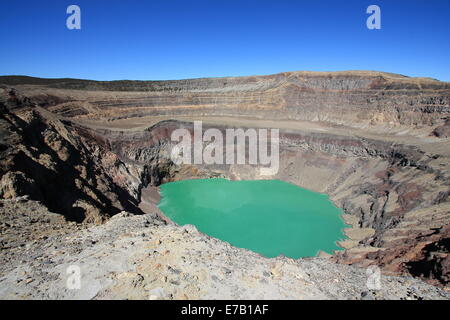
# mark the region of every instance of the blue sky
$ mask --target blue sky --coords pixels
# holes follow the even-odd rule
[[[43,77],[67,77],[103,80],[122,79],[154,80],[268,74],[286,71],[306,70],[319,71],[358,70],[377,70],[404,74],[410,76],[427,76],[450,82],[450,0],[369,0],[316,1],[258,0],[148,0],[41,0],[37,1],[3,0],[0,4],[0,74],[18,74]],[[66,9],[71,3],[81,7],[81,30],[67,30],[66,25]],[[366,29],[366,9],[371,3],[381,7],[381,30]]]

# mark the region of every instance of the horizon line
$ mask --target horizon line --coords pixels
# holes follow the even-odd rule
[[[21,77],[50,80],[78,80],[87,81],[104,82],[127,81],[153,82],[172,81],[198,80],[201,79],[219,79],[234,78],[257,77],[262,77],[271,76],[294,73],[302,73],[325,74],[329,73],[333,74],[346,73],[368,73],[381,74],[393,77],[393,76],[410,79],[424,79],[442,82],[450,82],[431,77],[417,76],[410,76],[393,72],[373,70],[346,70],[324,71],[300,70],[294,71],[284,71],[267,74],[257,74],[233,76],[228,76],[192,77],[173,79],[133,79],[129,78],[117,79],[101,80],[89,78],[61,77],[44,77],[21,74],[10,74],[0,75],[0,77]]]

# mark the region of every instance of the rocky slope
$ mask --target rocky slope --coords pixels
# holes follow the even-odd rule
[[[104,82],[70,79],[40,79],[24,77],[0,77],[0,196],[11,201],[22,195],[38,201],[51,211],[61,214],[68,220],[86,223],[103,222],[122,210],[137,214],[148,213],[161,215],[155,205],[159,184],[172,180],[219,176],[234,179],[261,179],[258,167],[246,165],[174,165],[169,157],[171,146],[170,133],[181,126],[192,131],[192,120],[204,120],[204,129],[212,127],[224,130],[229,127],[280,127],[280,170],[275,177],[315,191],[327,193],[335,203],[345,211],[345,219],[353,227],[345,231],[349,239],[339,244],[347,250],[332,256],[330,260],[316,259],[292,262],[298,268],[309,264],[316,272],[316,282],[309,282],[318,292],[305,297],[303,287],[290,296],[285,288],[293,273],[275,287],[272,277],[266,279],[271,290],[284,293],[275,297],[361,298],[362,289],[348,288],[338,280],[335,294],[318,288],[319,279],[326,281],[333,268],[354,277],[360,287],[364,271],[344,265],[349,264],[360,266],[379,265],[385,274],[406,274],[420,278],[448,290],[450,269],[449,247],[450,229],[450,141],[447,133],[450,122],[450,84],[431,79],[420,79],[385,73],[360,71],[331,73],[293,72],[267,76],[169,81],[124,81]],[[131,267],[122,271],[140,279],[135,291],[127,284],[128,274],[104,283],[90,297],[143,297],[148,294],[153,281]],[[5,243],[2,255],[5,260],[3,297],[11,296],[12,274],[19,273],[22,245],[16,243],[7,226],[2,232]],[[278,259],[265,259],[240,249],[231,249],[219,241],[205,237],[205,245],[197,248],[219,258],[222,250],[231,250],[247,262],[231,264],[238,267],[260,263],[262,267],[275,263]],[[169,289],[169,283],[157,283],[169,297],[181,298],[184,292],[189,297],[222,297],[209,281],[189,291]],[[233,282],[243,292],[235,297],[260,297],[258,290],[250,292],[235,276]],[[182,228],[169,224],[156,227],[157,233],[182,234]],[[23,297],[47,297],[45,291],[37,294],[24,282]],[[178,254],[168,254],[178,264],[191,263],[200,268],[193,255],[180,262]],[[174,244],[159,246],[170,252],[184,246],[174,239]],[[53,289],[53,297],[70,297],[72,293]],[[37,223],[31,234],[40,234],[45,224]],[[385,294],[378,297],[405,298],[408,294]],[[68,234],[81,235],[80,230],[62,227]],[[2,212],[2,221],[7,222],[9,204]],[[125,227],[130,221],[124,217],[116,220]],[[394,293],[397,279],[386,284]],[[146,270],[150,278],[165,275]],[[71,257],[57,254],[56,259],[62,262]],[[147,263],[143,257],[137,265],[145,269]],[[197,234],[190,241],[198,243],[203,236]],[[166,270],[167,261],[160,260],[161,270]],[[48,255],[50,249],[41,248],[40,255]],[[110,243],[95,250],[110,250]],[[223,267],[218,258],[214,265],[219,269]],[[218,287],[226,298],[227,288]],[[145,255],[138,245],[136,253]],[[175,280],[187,284],[192,280]],[[122,226],[109,224],[121,230]]]
[[[294,260],[282,257],[269,259],[249,251],[233,247],[223,242],[200,233],[192,226],[179,227],[171,223],[167,224],[154,214],[134,216],[124,212],[114,216],[106,224],[61,235],[57,233],[48,236],[45,241],[37,240],[21,249],[17,261],[10,261],[0,266],[0,299],[212,299],[403,299],[407,300],[436,299],[449,299],[450,295],[444,291],[410,277],[381,276],[379,289],[372,290],[367,285],[370,274],[364,269],[336,264],[324,258],[314,258]],[[80,289],[72,289],[66,285],[73,274],[67,271],[76,266],[80,269]],[[21,201],[2,200],[3,207],[28,210]],[[54,215],[32,202],[34,207],[49,216]]]
[[[209,114],[234,116],[239,115],[273,119],[289,119],[315,121],[324,121],[352,126],[364,125],[415,126],[433,126],[444,125],[444,119],[448,118],[450,98],[450,84],[427,78],[411,78],[399,75],[379,72],[355,71],[351,72],[289,72],[273,75],[230,78],[197,79],[170,81],[118,81],[106,82],[71,79],[41,79],[26,77],[0,77],[0,82],[16,88],[19,94],[26,93],[29,100],[63,115],[91,118],[114,119],[150,115],[172,115],[176,114],[203,115]],[[84,102],[74,104],[74,100]]]
[[[7,199],[14,198],[18,196],[27,195],[32,199],[42,201],[49,209],[63,214],[70,220],[74,221],[99,222],[112,215],[125,209],[135,213],[140,213],[136,199],[114,180],[112,173],[107,172],[103,163],[111,162],[120,167],[119,161],[114,154],[102,153],[92,140],[87,144],[80,133],[74,132],[70,125],[65,124],[44,110],[34,109],[21,114],[20,117],[10,112],[7,108],[0,104],[0,145],[1,151],[0,172],[1,176],[0,185],[0,197]]]

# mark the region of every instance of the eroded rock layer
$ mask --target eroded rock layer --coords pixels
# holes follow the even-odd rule
[[[105,82],[70,79],[41,79],[25,77],[0,77],[0,82],[13,86],[21,93],[26,93],[28,98],[22,102],[17,102],[16,93],[11,94],[10,105],[17,106],[33,102],[64,115],[92,118],[113,119],[150,115],[171,115],[178,114],[201,115],[244,115],[263,118],[323,121],[354,126],[365,124],[381,124],[414,126],[442,124],[450,111],[450,84],[427,78],[411,78],[389,73],[362,71],[325,73],[314,72],[289,72],[274,75],[230,78],[197,79],[170,81],[119,81]]]

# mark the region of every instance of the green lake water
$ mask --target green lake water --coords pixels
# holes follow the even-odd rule
[[[327,195],[314,192],[278,180],[232,181],[224,179],[200,179],[196,180],[187,180],[163,184],[160,188],[162,197],[158,206],[166,216],[179,225],[192,224],[204,233],[227,242],[237,247],[249,249],[268,257],[274,257],[281,254],[293,258],[315,256],[320,249],[328,253],[342,249],[336,245],[336,241],[346,239],[342,232],[346,225],[341,218],[342,211],[333,205]]]

